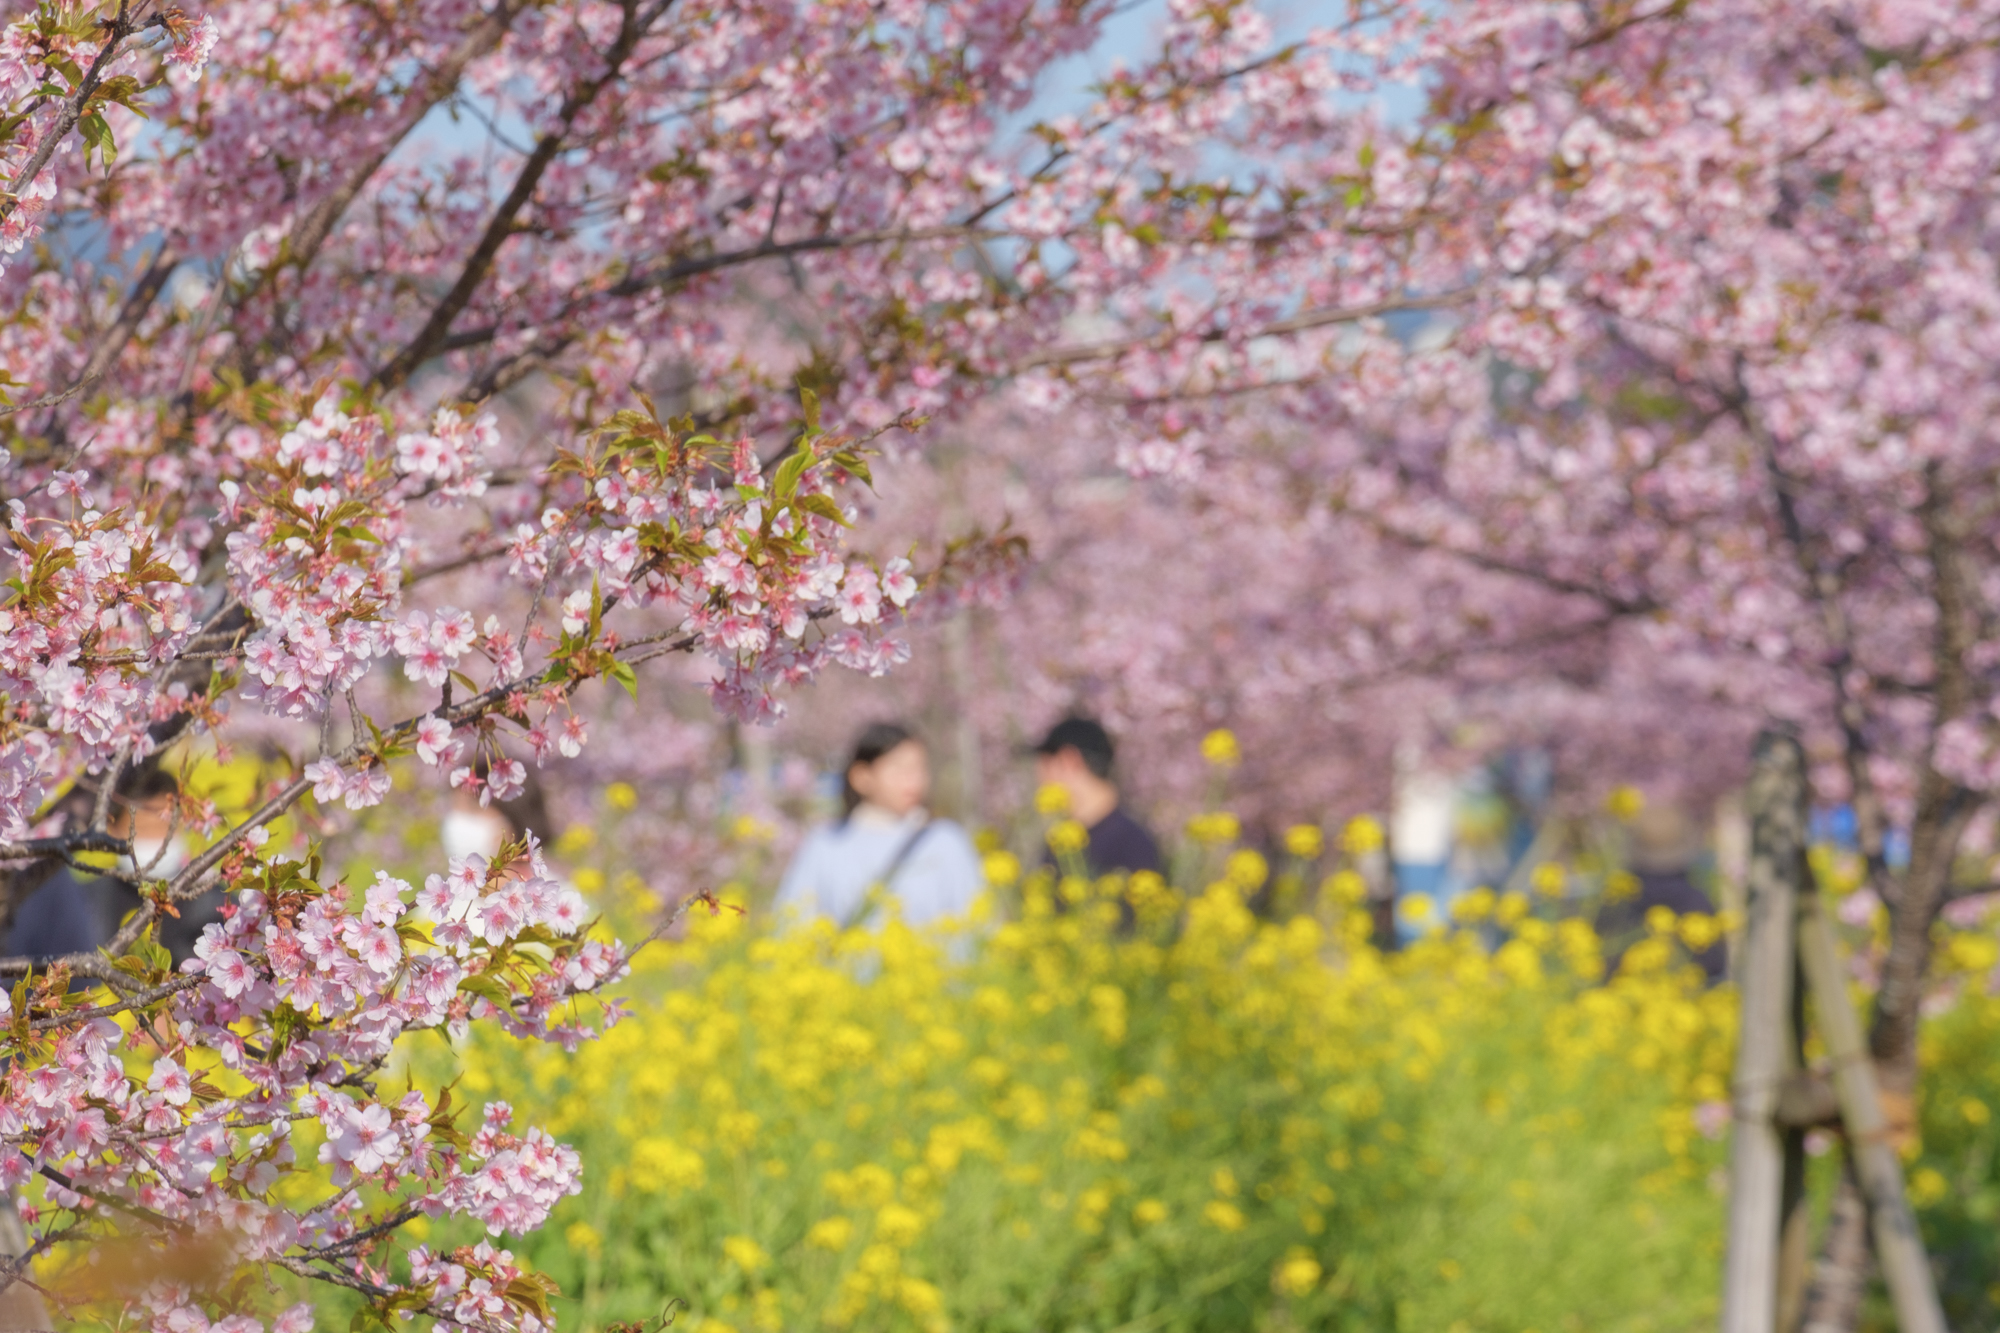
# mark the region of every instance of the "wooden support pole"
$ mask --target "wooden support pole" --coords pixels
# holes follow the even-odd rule
[[[1776,1333],[1780,1237],[1785,1191],[1785,1144],[1774,1114],[1788,1061],[1796,968],[1794,948],[1797,889],[1805,866],[1806,810],[1803,754],[1795,738],[1767,732],[1757,742],[1748,794],[1752,831],[1740,981],[1742,1019],[1732,1093],[1733,1129],[1730,1174],[1729,1220],[1720,1327],[1723,1333]]]
[[[1797,1333],[1802,1323],[1811,1265],[1811,1211],[1806,1189],[1805,1128],[1784,1121],[1783,1112],[1788,1088],[1781,1090],[1779,1111],[1783,1164],[1780,1210],[1779,1268],[1777,1278],[1776,1333]],[[1785,1046],[1787,1084],[1796,1084],[1804,1073],[1805,985],[1801,967],[1795,962]],[[1810,892],[1809,884],[1800,895],[1801,901]]]
[[[1892,1145],[1874,1066],[1864,1043],[1860,1021],[1846,986],[1833,931],[1815,893],[1807,892],[1800,901],[1800,951],[1817,1021],[1833,1064],[1834,1081],[1854,1166],[1867,1204],[1878,1260],[1889,1288],[1899,1333],[1946,1333],[1946,1326],[1920,1233],[1904,1191],[1901,1168]]]

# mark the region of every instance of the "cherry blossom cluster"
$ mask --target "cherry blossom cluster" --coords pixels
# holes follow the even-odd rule
[[[146,885],[150,900],[109,952],[40,969],[6,1003],[16,1023],[0,1104],[7,1184],[40,1180],[49,1206],[29,1219],[52,1244],[133,1211],[159,1230],[226,1237],[231,1264],[276,1263],[362,1285],[379,1308],[417,1310],[466,1327],[543,1327],[548,1316],[498,1256],[449,1262],[438,1285],[399,1285],[371,1255],[412,1211],[471,1217],[495,1233],[535,1228],[578,1183],[577,1155],[492,1106],[478,1132],[459,1132],[444,1100],[376,1093],[370,1080],[405,1034],[435,1027],[462,1036],[475,1021],[572,1049],[620,1013],[600,992],[627,969],[624,947],[586,934],[582,895],[555,879],[533,839],[488,857],[457,858],[418,889],[381,873],[358,896],[269,841],[264,823],[301,798],[363,810],[387,795],[392,764],[407,753],[490,799],[516,794],[526,771],[498,745],[510,726],[536,754],[577,754],[589,733],[570,696],[594,676],[634,681],[633,662],[666,650],[705,652],[773,687],[771,641],[788,641],[792,674],[869,651],[918,590],[907,560],[876,567],[844,559],[843,478],[867,471],[860,447],[807,430],[766,485],[747,441],[730,447],[736,486],[709,478],[718,450],[633,416],[650,462],[636,467],[628,447],[563,455],[548,485],[578,496],[534,544],[529,617],[515,629],[449,605],[404,606],[413,501],[458,506],[478,499],[499,434],[492,417],[440,409],[425,432],[391,433],[383,412],[324,393],[281,429],[250,419],[233,428],[232,473],[213,487],[225,585],[205,594],[197,562],[164,539],[176,501],[155,499],[102,514],[83,471],[61,471],[11,511],[18,594],[6,607],[5,688],[20,700],[6,744],[13,822],[25,829],[53,779],[94,767],[98,780],[149,758],[161,722],[221,726],[232,695],[283,716],[323,719],[348,704],[345,744],[322,727],[321,751],[275,794],[192,863]],[[178,975],[146,928],[149,917],[218,883],[232,891],[224,923],[208,927]],[[363,721],[353,693],[393,653],[407,682],[442,691],[438,707],[402,721]],[[203,1326],[203,1299],[172,1282],[127,1295],[162,1330]],[[108,985],[129,1030],[67,988],[75,968]],[[283,1179],[305,1173],[327,1191],[307,1207],[276,1203]],[[651,615],[653,632],[622,637],[610,620]],[[591,581],[559,600],[544,593],[561,576]],[[220,1070],[250,1091],[225,1095],[205,1076]],[[295,1125],[314,1122],[317,1152],[300,1152]],[[107,828],[51,828],[54,836],[111,837]],[[151,1063],[128,1073],[124,1057],[136,1041]],[[196,695],[183,672],[199,663],[208,693]]]
[[[410,1210],[472,1217],[496,1233],[537,1227],[555,1203],[578,1188],[579,1158],[538,1129],[509,1133],[510,1110],[491,1104],[476,1128],[458,1126],[445,1095],[375,1093],[369,1080],[403,1033],[494,1018],[516,1035],[575,1043],[588,1038],[577,1001],[623,973],[626,953],[617,943],[582,936],[582,899],[553,880],[532,843],[495,859],[460,861],[421,891],[380,874],[354,907],[344,884],[318,885],[286,861],[241,866],[233,913],[206,931],[180,985],[162,986],[142,970],[134,974],[153,998],[132,1008],[160,1044],[148,1070],[129,1070],[121,1058],[128,1033],[103,1016],[50,1026],[48,1036],[18,1041],[0,1097],[0,1130],[9,1146],[0,1175],[13,1188],[39,1173],[51,1181],[50,1207],[86,1219],[102,1198],[122,1199],[171,1232],[225,1238],[236,1262],[288,1260],[339,1267],[359,1253],[350,1242]],[[471,1277],[464,1292],[442,1289],[416,1306],[468,1327],[541,1327],[534,1310],[507,1296],[495,1306]],[[301,1115],[316,1123],[328,1191],[306,1206],[279,1206],[272,1192],[302,1170],[294,1126]],[[187,1290],[169,1283],[134,1296],[161,1331],[201,1325]],[[247,1083],[250,1093],[226,1097],[206,1076],[218,1068]],[[60,975],[40,985],[36,1009],[61,1011]],[[378,1267],[362,1266],[381,1301],[400,1292]],[[296,1311],[275,1327],[299,1327]],[[617,1007],[597,1006],[610,1022]]]
[[[186,83],[198,80],[221,32],[212,18],[142,2],[126,3],[101,16],[75,7],[43,2],[0,29],[0,159],[0,269],[42,231],[44,217],[60,195],[55,157],[70,150],[68,131],[79,124],[86,142],[107,163],[117,151],[106,110],[130,107],[149,64]],[[147,28],[163,29],[168,39],[163,57],[157,60],[133,37]]]
[[[434,1287],[436,1303],[449,1313],[451,1321],[461,1328],[487,1327],[502,1319],[519,1318],[524,1333],[537,1333],[553,1324],[538,1311],[524,1316],[516,1315],[504,1294],[521,1282],[535,1282],[539,1276],[514,1264],[512,1253],[482,1242],[446,1257],[419,1245],[408,1255],[414,1282]]]
[[[438,410],[430,431],[402,434],[391,446],[381,418],[373,413],[348,414],[329,393],[267,449],[252,453],[247,481],[225,480],[220,489],[231,516],[244,521],[226,536],[232,594],[258,625],[243,647],[246,670],[256,684],[245,695],[293,717],[319,711],[327,699],[350,690],[390,646],[410,657],[412,625],[428,624],[421,611],[392,630],[389,624],[400,604],[403,559],[409,541],[404,505],[415,495],[428,494],[437,503],[478,496],[486,484],[481,462],[498,431],[490,414],[467,420],[450,407]],[[472,642],[470,618],[443,614],[430,634],[426,663],[453,663]],[[425,666],[411,677],[441,684],[448,666]]]
[[[97,510],[86,471],[56,471],[33,503],[17,499],[9,503],[8,553],[18,593],[0,608],[0,692],[14,703],[10,716],[0,721],[0,837],[24,837],[51,784],[90,764],[103,764],[118,755],[143,759],[153,746],[147,729],[165,686],[161,669],[186,645],[194,627],[193,558],[133,514]]]
[[[724,712],[745,720],[774,717],[782,710],[774,691],[810,680],[829,663],[879,676],[907,657],[907,645],[888,633],[920,590],[909,559],[897,557],[877,567],[842,557],[841,546],[853,513],[838,497],[843,482],[868,473],[859,442],[821,434],[810,399],[808,426],[781,459],[767,470],[748,437],[726,444],[701,436],[679,437],[650,413],[621,413],[593,450],[560,465],[573,479],[574,501],[517,527],[509,555],[518,578],[581,582],[560,599],[560,624],[568,644],[587,645],[607,597],[671,616],[680,635],[719,664],[711,695]],[[545,725],[531,730],[536,752],[582,744],[583,725],[569,718],[555,731]]]

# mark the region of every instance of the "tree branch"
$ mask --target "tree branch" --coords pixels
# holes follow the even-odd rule
[[[81,118],[84,110],[101,85],[104,71],[113,60],[124,40],[145,25],[134,22],[129,0],[121,0],[118,13],[109,25],[110,33],[79,84],[63,104],[55,119],[45,132],[34,151],[11,178],[4,192],[0,192],[0,221],[7,220],[19,206],[21,190],[34,181]]]
[[[419,333],[371,378],[376,386],[390,391],[401,386],[417,368],[442,348],[452,325],[484,281],[502,245],[514,232],[516,218],[533,196],[544,173],[566,146],[575,122],[619,76],[626,61],[651,26],[670,9],[675,0],[659,0],[641,17],[633,0],[628,0],[617,38],[605,56],[602,73],[568,93],[557,117],[555,127],[543,133],[505,198],[495,210],[452,287],[434,308]]]
[[[1155,335],[1110,340],[1068,348],[1054,348],[1025,357],[1010,368],[1014,373],[1046,366],[1064,366],[1112,359],[1137,350],[1162,351],[1186,340],[1206,344],[1239,338],[1246,341],[1266,337],[1279,337],[1335,325],[1351,323],[1395,313],[1443,308],[1468,300],[1475,290],[1467,286],[1423,297],[1402,297],[1354,306],[1309,310],[1244,331],[1219,326],[1196,332],[1171,330]]]

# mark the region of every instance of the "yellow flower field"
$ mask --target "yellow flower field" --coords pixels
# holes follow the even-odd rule
[[[1386,957],[1366,944],[1366,919],[1330,884],[1322,914],[1260,920],[1244,904],[1265,869],[1257,857],[1187,901],[1154,876],[1126,885],[1031,879],[1005,915],[967,924],[963,939],[928,939],[899,926],[842,936],[825,927],[775,934],[734,913],[697,916],[687,938],[642,954],[632,1018],[572,1057],[492,1039],[463,1052],[462,1089],[474,1098],[502,1096],[585,1152],[587,1186],[539,1236],[510,1242],[560,1280],[571,1327],[651,1319],[677,1299],[676,1326],[715,1330],[1232,1330],[1255,1329],[1589,1330],[1697,1328],[1712,1319],[1720,1243],[1722,1146],[1698,1132],[1696,1106],[1723,1098],[1735,1014],[1727,991],[1704,992],[1668,921],[1605,982],[1599,944],[1583,922],[1538,920],[1518,895],[1471,905],[1490,919]],[[1136,904],[1137,928],[1120,933],[1114,892]]]

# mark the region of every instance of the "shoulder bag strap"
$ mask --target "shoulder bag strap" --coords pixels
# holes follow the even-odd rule
[[[857,906],[841,924],[843,930],[856,928],[866,923],[875,913],[895,876],[903,867],[935,821],[929,817],[907,837],[865,893]]]

